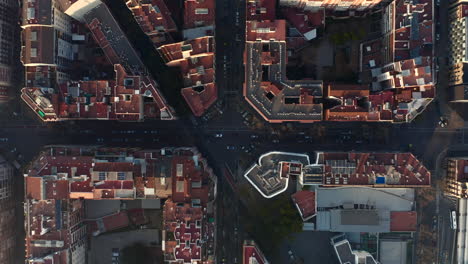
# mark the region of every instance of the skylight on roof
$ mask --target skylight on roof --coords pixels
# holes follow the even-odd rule
[[[30,7],[31,8],[27,8],[27,18],[28,20],[33,19],[35,19],[35,9]]]
[[[33,57],[37,57],[37,48],[31,48],[30,51],[30,56]]]
[[[195,10],[195,14],[203,15],[207,15],[209,12],[208,8],[198,8],[196,9]]]

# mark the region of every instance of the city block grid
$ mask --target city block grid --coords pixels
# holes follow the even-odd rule
[[[34,130],[38,121],[51,131],[62,125],[63,139],[87,144],[45,144],[45,139],[34,145],[35,156],[23,161],[15,145],[26,144],[10,136],[0,137],[0,232],[4,242],[0,246],[0,262],[38,264],[131,263],[218,263],[243,264],[284,263],[396,264],[417,263],[468,263],[466,248],[468,156],[463,125],[456,124],[453,104],[462,105],[467,102],[467,83],[464,73],[467,68],[468,4],[461,0],[238,0],[226,3],[215,0],[69,0],[6,0],[0,4],[0,107],[22,101],[25,111],[11,111],[11,122],[3,122],[5,129]],[[338,129],[372,123],[396,130],[392,136],[404,138],[403,128],[423,133],[435,131],[431,141],[445,133],[452,137],[433,153],[423,153],[405,140],[395,146],[351,140],[352,134],[344,128],[341,144],[329,145],[318,136],[296,133],[295,128],[321,126]],[[288,219],[273,224],[269,233],[288,231],[279,241],[268,241],[249,226],[257,222],[248,206],[274,204],[286,198],[286,206],[269,212],[272,219],[286,215]],[[67,127],[79,127],[87,122],[97,122],[105,135],[93,141],[93,129],[80,129],[81,142],[65,136]],[[174,103],[166,83],[159,79],[154,67],[176,74],[164,77],[181,86],[170,91],[191,110],[185,115]],[[233,118],[240,107],[245,126],[237,126]],[[292,136],[283,142],[284,135],[274,132],[275,123]],[[417,128],[429,114],[433,116],[428,127]],[[255,125],[245,113],[268,128],[254,130]],[[114,140],[118,133],[130,134],[124,140]],[[141,131],[152,139],[127,140],[140,138]],[[314,244],[321,244],[322,252],[312,250]],[[239,144],[246,134],[250,144]],[[25,234],[24,240],[16,234],[20,228]],[[193,145],[182,146],[188,136]],[[451,144],[457,140],[460,145],[455,151]],[[148,56],[158,61],[148,64]],[[272,131],[277,135],[269,142]],[[149,45],[145,52],[138,48]]]
[[[154,200],[163,201],[162,206],[162,235],[162,248],[149,245],[154,251],[163,251],[164,261],[168,263],[214,263],[215,233],[215,223],[216,211],[213,205],[215,198],[216,179],[211,169],[195,148],[168,148],[157,150],[145,150],[114,148],[51,146],[43,150],[33,162],[25,177],[26,189],[25,214],[26,242],[26,258],[29,263],[86,263],[86,253],[93,250],[94,237],[121,229],[128,229],[148,224],[151,211],[160,207],[149,205]],[[86,214],[87,201],[113,200],[128,201],[141,200],[140,208],[126,208],[120,207],[106,215],[95,218]],[[113,258],[113,244],[98,254],[107,254],[107,262]]]

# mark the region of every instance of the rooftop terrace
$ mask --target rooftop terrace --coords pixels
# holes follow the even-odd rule
[[[260,194],[266,198],[271,198],[283,192],[287,189],[289,181],[289,176],[299,176],[302,171],[302,167],[309,164],[309,158],[306,154],[301,154],[282,152],[270,152],[261,156],[258,161],[258,164],[254,164],[250,169],[248,169],[244,175],[247,179],[260,193]]]
[[[28,26],[23,31],[23,38],[25,42],[22,53],[23,63],[26,67],[26,86],[22,91],[21,97],[36,113],[44,121],[55,121],[85,119],[139,121],[146,119],[153,119],[170,120],[175,119],[173,111],[161,94],[157,82],[146,74],[146,69],[139,57],[105,4],[97,0],[89,1],[82,0],[74,2],[71,8],[70,15],[87,26],[96,42],[103,51],[110,63],[114,65],[115,79],[105,80],[79,81],[71,81],[62,68],[58,70],[56,64],[58,59],[48,47],[54,48],[46,43],[55,43],[54,39],[64,35],[54,30],[48,32],[46,27]],[[66,18],[71,19],[67,14],[61,14]],[[71,50],[71,43],[69,49],[61,48],[66,51]]]
[[[269,263],[266,259],[262,252],[257,246],[254,241],[249,241],[245,240],[243,246],[243,255],[242,264],[267,264]]]
[[[174,203],[169,200],[165,202],[164,211],[164,221],[165,231],[171,233],[173,238],[168,237],[165,241],[164,255],[165,259],[168,263],[191,263],[191,261],[202,260],[202,243],[203,235],[211,236],[210,234],[206,234],[206,230],[202,230],[203,222],[207,220],[203,218],[203,207],[193,207],[189,204],[185,203]]]
[[[270,122],[280,122],[291,121],[310,122],[322,120],[322,104],[317,102],[317,99],[322,98],[322,81],[306,80],[287,80],[286,75],[287,53],[286,49],[285,20],[276,20],[274,21],[247,21],[246,40],[246,47],[244,55],[245,70],[244,95],[246,99],[264,118]]]
[[[382,30],[378,39],[367,40],[360,45],[360,56],[361,84],[352,84],[344,85],[332,83],[325,85],[329,88],[324,90],[322,80],[311,80],[291,81],[286,79],[286,65],[289,51],[285,41],[287,30],[285,20],[272,20],[255,21],[259,16],[246,16],[251,20],[246,22],[246,44],[244,56],[245,71],[244,96],[252,107],[270,123],[290,122],[300,122],[305,123],[324,120],[333,121],[365,121],[410,122],[425,109],[435,96],[435,82],[433,64],[433,25],[432,2],[428,0],[418,1],[395,0],[383,11]],[[294,7],[281,9],[288,22],[308,40],[315,38],[317,34],[317,28],[324,26],[325,16],[333,16],[333,11],[316,10],[312,13],[298,13]],[[323,109],[324,102],[333,101],[332,108]],[[263,2],[248,1],[247,8]],[[301,43],[297,41],[288,41],[292,45]],[[303,6],[285,4],[291,6]]]
[[[164,43],[172,42],[172,37],[168,34],[171,32],[176,32],[177,28],[169,10],[163,0],[130,0],[126,2],[127,6],[131,11],[137,22],[145,34],[147,34],[155,45],[158,46]]]
[[[414,202],[415,196],[413,189],[405,188],[376,188],[354,187],[341,187],[337,188],[318,188],[316,191],[316,208],[317,212],[316,219],[316,229],[321,231],[344,232],[382,232],[411,231],[415,231]],[[400,224],[401,219],[406,222]]]
[[[315,163],[310,163],[308,155],[302,154],[279,152],[270,152],[262,155],[259,159],[258,163],[249,168],[243,176],[266,198],[271,198],[285,191],[288,185],[289,176],[296,176],[301,185],[345,186],[396,187],[400,188],[409,187],[430,187],[431,173],[410,153],[371,153],[341,152],[337,153],[331,152],[315,152],[316,159]]]
[[[94,147],[48,146],[33,161],[25,177],[26,185],[26,200],[25,204],[27,237],[26,238],[27,258],[36,261],[31,263],[51,263],[44,260],[64,261],[59,263],[69,263],[62,259],[61,252],[65,252],[65,257],[77,250],[86,251],[86,235],[96,235],[134,225],[140,225],[147,222],[142,201],[142,208],[112,211],[86,219],[83,199],[114,199],[118,200],[131,199],[166,199],[163,212],[163,239],[165,232],[170,233],[172,238],[166,237],[165,255],[171,261],[189,263],[193,260],[204,260],[208,264],[212,264],[207,256],[215,243],[214,233],[215,227],[213,206],[216,178],[203,157],[193,148],[168,148],[152,150]],[[121,206],[117,202],[117,210]]]
[[[181,92],[195,116],[201,116],[217,99],[217,87],[215,83],[215,68],[214,64],[215,54],[214,55],[215,46],[214,37],[210,36],[206,36],[181,42],[163,45],[157,49],[166,62],[168,66],[179,68],[183,77],[185,89],[184,87]]]
[[[184,28],[193,28],[213,25],[215,21],[215,0],[184,0]]]
[[[291,196],[291,197],[297,208],[301,217],[304,221],[306,221],[314,216],[315,216],[316,211],[315,196],[315,192],[310,191],[306,190],[302,190],[304,191],[299,191]]]
[[[207,202],[210,196],[211,185],[202,184],[213,177],[211,169],[207,166],[206,162],[195,149],[183,148],[171,148],[149,151],[137,150],[69,147],[47,147],[33,163],[29,171],[26,175],[26,198],[39,200],[46,199],[133,199],[166,198],[171,197],[178,202],[189,202],[196,198],[202,204]],[[120,158],[113,155],[124,153]],[[101,154],[104,150],[106,154]]]

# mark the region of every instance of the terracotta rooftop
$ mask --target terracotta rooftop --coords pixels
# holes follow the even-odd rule
[[[315,192],[308,191],[304,190],[305,191],[300,191],[293,194],[291,197],[297,208],[301,216],[304,221],[311,218],[311,217],[315,215],[316,208],[315,197]]]
[[[321,185],[326,187],[337,186],[361,186],[389,188],[431,187],[431,174],[425,166],[411,153],[394,153],[376,152],[372,153],[352,152],[315,152],[316,160],[312,162],[308,154],[273,151],[262,154],[257,162],[244,172],[244,176],[264,198],[271,198],[287,190],[291,176],[296,177],[301,185]],[[306,193],[300,192],[295,199],[301,199]],[[301,208],[299,201],[294,202]]]
[[[213,201],[214,176],[205,159],[193,148],[167,148],[149,151],[136,149],[62,146],[48,146],[32,163],[30,169],[26,175],[26,209],[28,221],[26,244],[27,259],[44,260],[55,260],[63,250],[68,254],[77,247],[86,247],[86,234],[95,235],[126,227],[131,224],[140,225],[148,221],[143,209],[123,210],[100,218],[85,221],[83,199],[140,199],[163,198],[168,200],[164,206],[164,230],[173,233],[175,239],[165,244],[174,260],[203,260],[210,264],[206,252],[202,248],[212,249],[214,244],[214,222],[210,219],[216,219],[208,202]]]
[[[191,58],[189,57],[205,56],[209,54],[213,54],[215,42],[214,41],[214,37],[210,36],[205,36],[207,37],[203,37],[166,45],[159,47],[158,50],[163,57],[166,63],[172,63],[176,62],[180,60],[185,60]]]
[[[261,251],[253,241],[245,241],[243,247],[243,256],[242,263],[245,264],[250,264],[254,263],[259,264],[267,264],[268,262]]]
[[[246,22],[246,46],[244,56],[245,70],[244,97],[268,122],[275,123],[293,121],[306,123],[323,120],[334,121],[369,121],[410,122],[425,109],[435,96],[435,84],[432,61],[433,41],[432,1],[423,0],[416,3],[400,0],[395,0],[383,14],[396,14],[394,18],[390,17],[390,25],[384,28],[389,32],[382,32],[383,37],[365,42],[361,45],[361,61],[360,68],[364,85],[353,85],[362,91],[358,94],[352,86],[332,87],[340,85],[331,84],[327,92],[319,92],[322,81],[309,81],[309,85],[313,87],[312,91],[301,90],[300,95],[284,88],[286,67],[281,66],[289,59],[285,54],[305,45],[299,41],[287,39],[288,48],[283,42],[286,38],[286,25],[284,20],[274,20],[254,21],[258,18],[246,16],[251,20]],[[311,39],[315,37],[317,32],[312,31],[324,25],[326,16],[334,16],[333,10],[325,11],[321,9],[310,12],[299,11],[292,5],[284,4],[288,6],[281,10],[288,23],[306,38]],[[323,97],[327,97],[337,103],[334,107],[324,110],[322,104],[315,104]],[[251,5],[262,5],[263,1],[247,1],[247,13]],[[295,88],[306,84],[304,79],[303,82],[290,83],[290,86]],[[341,94],[337,99],[336,93]],[[300,5],[295,7],[304,8]]]
[[[83,201],[53,200],[31,200],[27,199],[25,203],[26,220],[26,259],[38,261],[42,260],[59,261],[49,263],[67,263],[63,257],[62,253],[70,254],[70,248],[75,246],[80,247],[79,244],[81,233],[85,229],[78,225],[82,220],[84,211]],[[70,233],[68,229],[73,227],[76,233]],[[37,263],[33,261],[27,263]],[[71,234],[76,235],[72,238]],[[40,264],[45,262],[36,262]]]
[[[357,185],[371,185],[375,187],[393,187],[430,186],[431,179],[431,175],[427,168],[410,153],[328,153],[326,151],[323,155],[324,173],[323,184],[328,186]]]
[[[164,206],[164,228],[167,232],[171,232],[173,235],[173,239],[169,239],[165,244],[165,260],[171,263],[176,263],[179,261],[183,261],[183,263],[191,263],[192,260],[201,260],[202,245],[200,240],[202,236],[202,229],[201,229],[203,218],[202,207],[194,208],[187,204],[182,205],[173,203],[172,201],[168,200]]]
[[[150,38],[155,45],[159,45],[167,42],[173,40],[168,33],[177,31],[175,23],[171,16],[171,13],[166,5],[163,0],[130,0],[126,2],[128,7],[131,10],[137,22],[142,29]]]
[[[157,83],[153,79],[146,75],[146,70],[138,55],[122,31],[105,4],[101,3],[83,16],[95,41],[102,50],[115,71],[114,80],[70,81],[67,74],[62,74],[65,66],[72,63],[70,59],[73,54],[67,54],[70,49],[66,44],[61,53],[57,55],[56,39],[65,36],[48,26],[28,26],[23,29],[22,61],[26,68],[26,86],[22,91],[21,97],[32,110],[44,121],[55,121],[84,119],[141,121],[146,118],[168,120],[174,119],[174,113],[161,94]],[[64,0],[59,2],[61,6],[69,6],[71,2]],[[27,5],[36,5],[40,2],[48,1],[28,1]],[[144,100],[148,98],[152,100]]]
[[[284,8],[280,8],[282,13],[290,24],[299,31],[300,34],[308,39],[313,39],[308,33],[314,30],[325,26],[325,11],[323,10],[318,11],[314,12],[307,12],[301,11],[295,8]]]
[[[247,6],[246,11],[246,20],[256,20],[260,21],[265,20],[274,20],[276,15],[276,3],[275,1],[267,0],[249,0],[247,1],[246,2]]]
[[[184,0],[184,28],[193,28],[197,27],[213,25],[215,20],[215,0]]]
[[[277,123],[290,121],[303,122],[312,122],[322,120],[322,105],[319,101],[323,94],[322,87],[322,81],[308,80],[287,80],[286,75],[287,56],[286,43],[286,27],[285,20],[277,20],[273,21],[246,21],[246,45],[244,54],[245,76],[243,94],[248,103],[265,119],[273,123]]]
[[[279,41],[286,41],[286,20],[274,20],[272,21],[246,21],[246,41],[252,41],[263,40],[268,41],[272,40]]]
[[[199,199],[201,204],[207,204],[211,186],[203,184],[212,176],[212,172],[203,158],[199,157],[194,160],[194,156],[198,155],[196,151],[188,149],[173,149],[174,153],[162,155],[160,151],[122,151],[129,157],[133,157],[132,161],[114,160],[110,158],[103,158],[94,154],[80,154],[81,150],[86,151],[91,149],[77,147],[67,147],[63,149],[55,147],[50,147],[35,160],[26,178],[26,196],[31,199],[65,199],[69,198],[102,199],[166,198],[171,197],[177,202],[189,202],[193,199]],[[122,153],[121,149],[108,151],[110,157],[117,153]],[[135,160],[145,159],[145,163],[140,163]],[[92,151],[100,151],[100,148],[91,148]]]
[[[161,97],[157,97],[158,93],[151,82],[148,87],[146,77],[128,75],[120,64],[116,64],[114,67],[116,75],[114,80],[81,81],[65,83],[59,86],[59,92],[51,94],[49,93],[44,93],[42,89],[38,87],[24,88],[22,91],[22,97],[29,106],[37,112],[51,113],[51,117],[38,115],[45,121],[54,121],[84,119],[113,120],[140,121],[146,118],[163,118],[162,111],[167,114],[167,108]],[[151,116],[145,115],[145,110],[147,106],[152,106],[154,112]],[[148,103],[143,100],[148,94],[157,96],[152,98],[153,102]]]
[[[395,0],[384,10],[384,14],[396,14],[389,20],[388,31],[382,33],[386,36],[361,44],[361,69],[363,73],[363,78],[371,78],[372,85],[371,89],[376,96],[386,90],[395,88],[392,103],[389,102],[384,108],[390,110],[385,113],[381,109],[377,114],[386,116],[380,120],[388,120],[396,122],[409,122],[422,112],[435,96],[435,79],[432,75],[434,66],[432,62],[433,48],[433,35],[434,29],[432,7],[432,1],[428,0],[419,1],[415,3],[402,0]]]
[[[372,114],[372,110],[365,104],[366,100],[369,96],[369,87],[365,85],[343,85],[333,84],[328,86],[328,96],[331,96],[339,100],[339,104],[331,108],[325,110],[325,119],[331,121],[376,121],[380,120],[380,116],[377,114]]]
[[[417,212],[413,211],[404,212],[400,212],[394,211],[396,212],[390,212],[391,219],[390,220],[390,226],[391,232],[415,232],[417,229]]]
[[[195,87],[190,87],[182,89],[182,95],[191,109],[195,116],[202,116],[205,111],[209,109],[209,108],[217,99],[217,88],[214,83],[210,83],[204,85],[199,88]]]
[[[185,41],[161,46],[158,50],[166,62],[168,66],[175,67],[179,67],[183,78],[185,88],[181,90],[182,95],[196,117],[201,116],[217,99],[217,88],[215,83],[214,54],[214,37],[208,36],[206,37],[198,38]]]
[[[88,227],[88,233],[96,236],[102,233],[113,231],[122,228],[126,227],[130,224],[128,215],[127,211],[122,211],[88,222],[89,229]]]

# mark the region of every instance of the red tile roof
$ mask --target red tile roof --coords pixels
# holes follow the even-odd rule
[[[102,233],[108,232],[123,228],[129,226],[130,223],[127,211],[122,211],[91,221],[87,221],[88,230],[88,234],[96,236]]]
[[[97,189],[103,189],[116,190],[133,189],[133,181],[124,181],[116,180],[114,181],[103,181],[98,184],[95,183],[94,188]]]
[[[79,181],[71,182],[70,185],[70,192],[92,192],[94,189],[94,185],[93,187],[90,180],[87,181]]]
[[[78,245],[83,242],[80,236],[83,230],[82,226],[78,226],[83,220],[84,212],[83,201],[77,200],[72,202],[67,200],[34,200],[28,199],[25,204],[26,216],[29,219],[25,222],[27,226],[26,243],[26,260],[43,259],[56,261],[51,263],[67,263],[68,257],[70,253],[70,248]],[[50,243],[49,246],[43,246],[44,243]]]
[[[277,41],[286,41],[286,20],[275,20],[273,21],[246,21],[246,41],[267,40],[273,39]]]
[[[56,119],[64,120],[71,119],[95,119],[137,121],[147,117],[160,117],[160,112],[167,109],[167,106],[157,90],[157,85],[146,77],[128,75],[120,64],[116,64],[114,67],[116,75],[114,80],[81,81],[77,82],[69,82],[61,85],[59,94],[52,94],[51,111]],[[45,98],[51,95],[44,95],[36,96],[35,94],[40,92],[40,88],[22,89],[23,94],[22,97],[32,109],[47,112],[37,101],[37,98]],[[153,102],[148,103],[144,101],[143,96],[148,89],[153,98]],[[46,116],[43,121],[49,121]],[[151,111],[147,108],[151,106]],[[150,113],[146,116],[145,113]]]
[[[248,245],[244,244],[243,247],[243,256],[242,263],[245,264],[249,264],[253,263],[264,264],[268,263],[263,254],[260,250],[255,244],[251,245]],[[251,259],[255,259],[252,262]]]
[[[42,190],[43,183],[42,185],[43,181],[42,178],[38,177],[27,177],[26,180],[26,197],[29,199],[41,200],[44,199],[43,188]]]
[[[387,36],[364,43],[361,50],[361,69],[366,77],[372,79],[373,90],[386,92],[375,92],[369,100],[374,109],[370,109],[369,113],[377,120],[381,120],[397,122],[406,122],[410,121],[421,112],[418,108],[423,109],[434,97],[435,81],[432,75],[433,32],[434,28],[433,24],[432,1],[428,0],[420,1],[416,4],[402,0],[394,0],[387,8],[389,12],[394,14],[394,18],[389,21],[389,31],[383,33]],[[373,99],[380,100],[381,93],[387,93],[395,88],[399,88],[392,92],[392,100],[386,100],[388,104],[374,104]]]
[[[177,241],[166,241],[167,248],[174,259],[185,260],[206,260],[206,253],[201,247],[213,248],[214,224],[206,220],[214,216],[206,211],[214,187],[211,180],[214,176],[204,160],[195,149],[185,148],[165,148],[166,154],[161,150],[146,151],[135,149],[60,146],[46,148],[33,163],[26,179],[27,206],[31,233],[26,237],[27,257],[43,257],[53,250],[67,250],[85,238],[82,233],[86,227],[90,236],[126,227],[131,223],[138,226],[148,221],[144,209],[132,209],[115,213],[98,219],[87,221],[87,226],[82,225],[84,217],[83,199],[117,199],[158,198],[160,193],[164,193],[164,198],[169,198],[165,204],[163,216],[165,230],[173,233]],[[107,172],[114,177],[117,172],[127,172],[126,177],[134,176],[133,180],[92,180],[99,171]],[[65,245],[61,248],[34,247],[33,240],[61,241]],[[115,156],[146,160],[144,162],[111,162]],[[65,222],[61,219],[71,219]],[[145,170],[141,168],[148,165]],[[113,157],[109,161],[107,157]]]
[[[182,261],[185,263],[191,263],[191,260],[201,260],[202,248],[201,240],[204,235],[201,228],[203,220],[203,209],[200,207],[192,207],[186,203],[181,206],[174,203],[170,200],[167,200],[164,206],[164,227],[167,232],[171,232],[175,236],[173,240],[169,239],[165,244],[165,251],[166,253],[165,260],[169,262],[172,261]]]
[[[358,101],[364,98],[369,96],[370,91],[368,86],[364,85],[351,85],[333,84],[328,86],[328,95],[336,98],[340,100],[342,104],[336,106],[325,110],[325,119],[332,121],[368,121],[373,120],[374,116],[372,116],[368,110],[359,105]]]
[[[110,64],[114,65],[115,75],[115,80],[78,81],[57,83],[56,69],[49,66],[57,63],[54,45],[48,45],[61,36],[56,34],[50,27],[38,26],[28,26],[22,32],[25,42],[22,49],[22,60],[26,67],[27,89],[22,89],[21,97],[38,115],[44,121],[54,121],[82,119],[140,121],[145,118],[157,118],[169,120],[174,118],[173,111],[167,104],[158,89],[157,83],[149,77],[141,74],[145,70],[139,58],[133,49],[129,51],[130,56],[126,57],[119,48],[118,44],[126,44],[130,49],[131,46],[126,39],[107,39],[109,31],[104,28],[107,24],[102,22],[97,18],[92,18],[87,25],[92,34],[94,40],[103,51]],[[163,0],[154,0],[156,4],[164,5]],[[160,11],[167,15],[167,8],[161,7]],[[146,102],[145,98],[153,98],[152,102]],[[119,29],[117,24],[111,24],[115,29]],[[47,92],[42,87],[50,88]],[[34,63],[34,67],[27,66]],[[69,4],[64,2],[66,7]]]
[[[69,181],[67,180],[47,180],[46,179],[45,184],[46,199],[60,199],[58,200],[64,199],[68,199],[69,195]]]
[[[175,228],[174,233],[175,238],[179,243],[175,249],[175,258],[178,260],[182,260],[186,263],[190,263],[194,260],[201,260],[201,248],[200,244],[201,232],[202,231],[200,227],[196,227],[194,222],[187,224],[182,223]]]
[[[184,87],[181,91],[182,95],[196,117],[201,116],[217,99],[217,88],[214,82],[215,75],[214,62],[214,38],[210,36],[190,40],[161,46],[158,50],[165,60],[168,66],[175,67],[179,67],[184,80]]]
[[[316,12],[304,12],[299,10],[295,8],[281,8],[281,11],[287,21],[294,27],[303,35],[315,29],[325,26],[325,11],[321,10]]]
[[[184,98],[191,109],[194,115],[198,117],[203,115],[203,114],[217,99],[217,86],[213,83],[209,83],[211,84],[204,85],[202,91],[197,91],[191,87],[182,89],[181,93]]]
[[[294,193],[291,197],[297,208],[300,212],[301,217],[305,220],[315,215],[316,211],[315,196],[315,192],[304,190],[305,191],[301,191]]]
[[[417,228],[417,212],[413,211],[409,211],[407,212],[390,212],[391,216],[390,229],[391,232],[415,232]]]
[[[276,15],[276,1],[268,0],[248,0],[246,4],[247,4],[246,11],[246,20],[259,20],[257,21],[266,20],[274,20]]]
[[[21,52],[21,59],[24,64],[56,64],[56,55],[54,47],[58,37],[55,33],[55,29],[53,27],[45,26],[31,26],[26,28],[22,32],[22,39],[24,42]],[[34,39],[32,36],[34,33]]]
[[[206,26],[213,25],[215,20],[215,0],[185,0],[184,5],[184,28],[193,28],[202,26]]]
[[[410,153],[324,153],[324,173],[323,184],[328,185],[371,185],[375,187],[386,187],[423,186],[430,186],[431,178],[430,172]],[[340,170],[345,167],[350,169],[345,172]],[[348,165],[336,165],[343,162]]]
[[[140,198],[151,197],[156,198],[157,195],[163,195],[163,199],[170,195],[178,202],[189,202],[193,199],[200,199],[201,203],[205,205],[208,200],[210,186],[200,183],[210,178],[211,170],[204,164],[204,160],[199,157],[197,161],[199,165],[195,167],[194,152],[180,152],[176,155],[170,156],[161,156],[160,152],[130,151],[128,155],[142,158],[146,160],[144,172],[141,164],[133,162],[95,162],[96,157],[92,154],[81,154],[80,147],[70,148],[51,147],[35,160],[26,179],[26,196],[31,199],[52,199],[81,198],[88,199],[115,198],[119,199],[136,197]],[[97,172],[106,172],[110,173],[103,179],[98,178]],[[126,172],[124,180],[119,180],[117,172]],[[182,189],[177,189],[177,182],[183,182],[182,187]],[[109,150],[113,153],[121,153],[120,150]],[[181,175],[176,174],[181,167]],[[44,175],[49,177],[43,180]]]
[[[177,31],[175,23],[171,16],[170,12],[163,0],[131,0],[127,1],[127,5],[132,12],[135,19],[144,32],[148,35],[155,45],[158,45],[165,42],[173,40],[167,33]]]
[[[213,54],[215,42],[214,41],[214,37],[210,36],[206,36],[181,42],[174,43],[161,46],[158,50],[161,54],[167,63],[175,61],[188,59],[191,57],[195,57],[198,55],[206,55]]]
[[[110,172],[124,172],[133,171],[134,167],[134,164],[130,162],[97,162],[93,167],[93,171]]]

